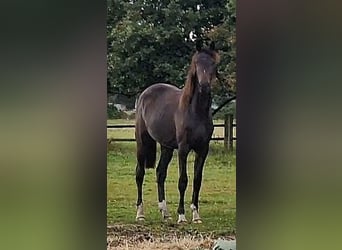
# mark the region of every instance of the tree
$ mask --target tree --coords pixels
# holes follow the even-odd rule
[[[219,109],[214,111],[215,113],[222,109],[221,113],[235,113],[235,102],[231,102],[236,94],[236,0],[228,0],[226,6],[227,10],[227,14],[224,19],[223,23],[213,28],[208,32],[207,36],[212,40],[216,42],[216,45],[220,52],[221,58],[221,62],[219,65],[219,83],[215,86],[214,91],[214,102],[219,105]],[[221,108],[221,104],[226,104],[224,105]]]
[[[195,43],[199,38],[205,42],[211,39],[216,40],[222,60],[219,71],[224,83],[216,92],[215,96],[222,96],[214,101],[218,103],[224,94],[233,89],[229,86],[235,83],[235,41],[231,41],[235,32],[235,21],[233,17],[235,13],[235,0],[198,1],[160,0],[132,0],[128,1],[116,0],[108,0],[107,36],[108,48],[107,54],[108,68],[107,86],[110,92],[123,94],[129,96],[135,96],[148,86],[157,82],[168,82],[180,86],[184,85],[186,71],[192,55],[195,51]]]

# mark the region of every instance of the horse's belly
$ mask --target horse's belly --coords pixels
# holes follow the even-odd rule
[[[178,147],[176,137],[175,128],[171,127],[164,123],[158,123],[156,122],[148,126],[148,131],[152,138],[162,145],[168,147],[172,148],[176,148]]]
[[[171,148],[177,148],[178,146],[177,142],[175,137],[171,137],[161,136],[158,134],[151,132],[149,132],[153,139],[155,140],[162,145]]]

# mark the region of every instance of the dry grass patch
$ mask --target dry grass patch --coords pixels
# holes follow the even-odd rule
[[[211,235],[198,233],[192,234],[181,233],[178,231],[170,231],[167,233],[163,232],[163,233],[155,231],[151,232],[148,228],[141,225],[114,225],[108,227],[107,234],[107,250],[127,250],[140,249],[153,250],[157,249],[168,250],[180,250],[193,249],[200,250],[211,249],[217,239]],[[231,240],[236,237],[228,235],[219,238]]]

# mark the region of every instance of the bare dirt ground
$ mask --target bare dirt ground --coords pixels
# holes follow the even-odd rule
[[[209,233],[202,233],[195,231],[180,231],[176,228],[174,229],[162,230],[163,232],[156,230],[151,231],[151,229],[143,225],[137,225],[111,225],[107,227],[107,250],[128,250],[148,249],[151,250],[157,249],[168,250],[176,250],[195,249],[200,250],[211,249],[218,238],[230,240],[236,239],[234,235],[213,235]]]

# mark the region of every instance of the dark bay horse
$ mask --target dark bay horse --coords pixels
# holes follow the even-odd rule
[[[137,191],[138,195],[137,202],[137,220],[144,220],[143,204],[142,199],[142,188],[145,172],[145,168],[153,168],[156,160],[156,141],[161,145],[161,156],[156,171],[158,194],[158,206],[165,220],[170,217],[166,204],[164,185],[167,174],[167,169],[173,155],[174,149],[178,149],[179,169],[179,176],[178,187],[180,198],[179,197],[178,215],[179,213],[178,223],[186,222],[184,204],[184,195],[188,183],[187,170],[187,156],[192,149],[195,153],[194,172],[192,202],[190,207],[193,213],[193,223],[201,223],[198,203],[204,163],[208,153],[210,139],[213,131],[213,124],[211,112],[211,85],[216,76],[216,67],[219,61],[219,55],[214,49],[214,45],[212,42],[210,47],[203,49],[197,46],[197,51],[193,56],[188,72],[184,88],[180,89],[174,86],[161,83],[155,84],[147,88],[140,96],[138,100],[137,106],[135,134],[137,145],[137,156],[136,177]]]

